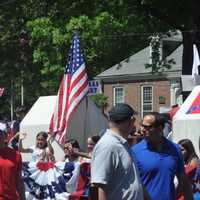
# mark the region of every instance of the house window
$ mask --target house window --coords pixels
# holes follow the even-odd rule
[[[153,111],[153,87],[151,86],[142,86],[141,90],[142,89],[141,95],[142,93],[142,104],[141,108],[142,118],[146,113],[151,112]]]
[[[113,90],[113,104],[114,106],[119,103],[124,103],[124,88],[122,87],[114,87]]]

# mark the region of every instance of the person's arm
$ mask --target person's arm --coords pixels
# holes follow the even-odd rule
[[[92,186],[91,199],[94,200],[92,199],[99,200],[107,200],[107,196],[105,190],[105,185],[101,184],[92,184],[91,188]]]
[[[14,139],[18,139],[20,134],[20,132],[18,132],[12,137],[11,138],[9,141],[9,144],[11,144]]]
[[[183,194],[184,198],[184,199],[189,200],[193,200],[193,196],[191,183],[190,183],[188,178],[185,173],[180,173],[182,174],[177,175],[178,182],[179,184],[180,192]]]
[[[25,200],[26,199],[25,194],[25,190],[24,183],[22,179],[21,172],[18,172],[17,175],[16,179],[17,177],[17,184],[16,182],[17,187],[18,195],[19,193],[20,200]]]
[[[145,187],[143,185],[143,192],[144,200],[151,200],[151,198]]]
[[[33,152],[32,149],[28,148],[23,148],[22,141],[24,138],[25,140],[26,134],[24,133],[19,133],[19,144],[18,148],[19,152],[26,153],[32,153]]]
[[[49,134],[47,141],[47,145],[49,150],[49,154],[53,154],[52,155],[54,154],[54,150],[51,144],[53,139],[54,138],[50,135]]]
[[[74,148],[73,149],[73,154],[75,154],[75,155],[87,158],[91,159],[91,154],[90,154],[86,152],[80,152],[78,149]]]
[[[19,196],[19,200],[23,200],[27,199],[25,197],[25,189],[24,184],[21,173],[22,171],[22,161],[21,154],[19,152],[15,152],[17,153],[16,156],[16,166],[17,168],[15,176],[16,176],[16,189],[18,192]]]
[[[94,149],[92,156],[91,165],[91,183],[96,189],[96,195],[98,198],[98,200],[107,200],[106,186],[110,184],[110,181],[114,175],[115,162],[117,158],[115,155],[115,152],[111,150],[112,148],[111,146],[109,147],[102,146],[102,147]]]
[[[21,133],[17,132],[8,142],[8,146],[14,149],[18,150],[18,148],[19,134]]]

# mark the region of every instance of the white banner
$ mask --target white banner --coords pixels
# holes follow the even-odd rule
[[[89,90],[88,94],[89,96],[98,94],[102,93],[102,90],[100,80],[91,80],[93,81],[89,81]]]

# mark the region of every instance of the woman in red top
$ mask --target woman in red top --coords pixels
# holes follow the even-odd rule
[[[184,160],[185,164],[185,172],[190,181],[192,185],[193,197],[194,200],[199,199],[195,197],[197,196],[197,187],[199,181],[200,183],[200,178],[198,166],[199,160],[197,159],[199,159],[196,153],[193,145],[191,141],[192,140],[187,139],[183,139],[178,142],[179,146],[180,145]],[[179,200],[184,200],[184,199],[180,191],[178,191],[177,198]]]
[[[0,200],[25,200],[25,195],[24,184],[21,175],[21,170],[22,164],[21,157],[20,153],[8,147],[7,146],[5,142],[7,137],[6,136],[6,131],[0,129]]]

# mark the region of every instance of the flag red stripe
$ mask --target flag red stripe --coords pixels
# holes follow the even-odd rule
[[[49,131],[51,134],[53,132],[54,124],[54,115],[53,113],[50,124]]]
[[[65,97],[64,102],[64,109],[62,104],[62,107],[60,108],[62,111],[61,115],[62,117],[61,122],[62,122],[60,126],[59,124],[59,129],[57,130],[62,131],[63,127],[63,121],[65,121],[66,113],[66,106],[68,102],[69,95],[69,91],[71,79],[71,76],[69,75],[64,75],[66,76],[65,79],[66,80],[65,83],[67,87],[66,86],[64,93],[65,91],[66,96],[63,96],[64,99]]]
[[[72,83],[70,88],[71,92],[73,88],[77,86],[79,81],[84,77],[86,73],[85,68],[77,77]]]
[[[66,120],[63,121],[63,127],[62,125],[61,132],[62,132],[66,129],[66,125],[68,121],[69,117],[67,116],[69,116],[68,112],[71,105],[72,101],[68,102],[67,101],[67,105],[65,111],[65,116]],[[79,92],[74,94],[76,94],[75,97],[77,98],[79,95],[81,91],[80,90],[80,89],[84,89],[84,87],[80,87],[78,91],[76,92]],[[86,82],[87,84],[87,81]]]
[[[69,103],[69,107],[73,102],[74,101],[75,101],[81,92],[87,87],[88,83],[87,79],[84,83],[84,84],[81,85],[83,86],[80,86],[76,93],[74,95],[71,99],[71,101]]]
[[[61,132],[65,129],[66,122],[66,118],[68,107],[68,101],[70,92],[69,88],[70,88],[71,77],[68,75],[67,83],[66,94],[67,92],[66,96],[66,100],[64,112],[63,118],[63,122],[61,126],[61,130],[60,128]]]
[[[64,74],[62,81],[61,82],[61,83],[59,91],[58,100],[58,115],[57,124],[57,128],[58,130],[60,126],[60,122],[62,113],[63,99],[64,92],[63,89],[64,91],[64,86],[65,78],[66,78]]]
[[[76,109],[77,107],[81,102],[83,98],[81,100],[80,98],[78,102],[76,102],[76,103],[72,110],[71,111],[68,115],[67,117],[66,115],[66,120],[65,124],[69,125],[68,124],[68,122],[72,114]],[[61,131],[63,132],[60,132],[60,135],[59,140],[61,138],[63,134],[66,134],[65,131],[67,128],[67,126],[64,127],[66,128]],[[83,94],[84,92],[84,90],[88,88],[86,86],[82,92]],[[72,106],[71,104],[70,106]]]

